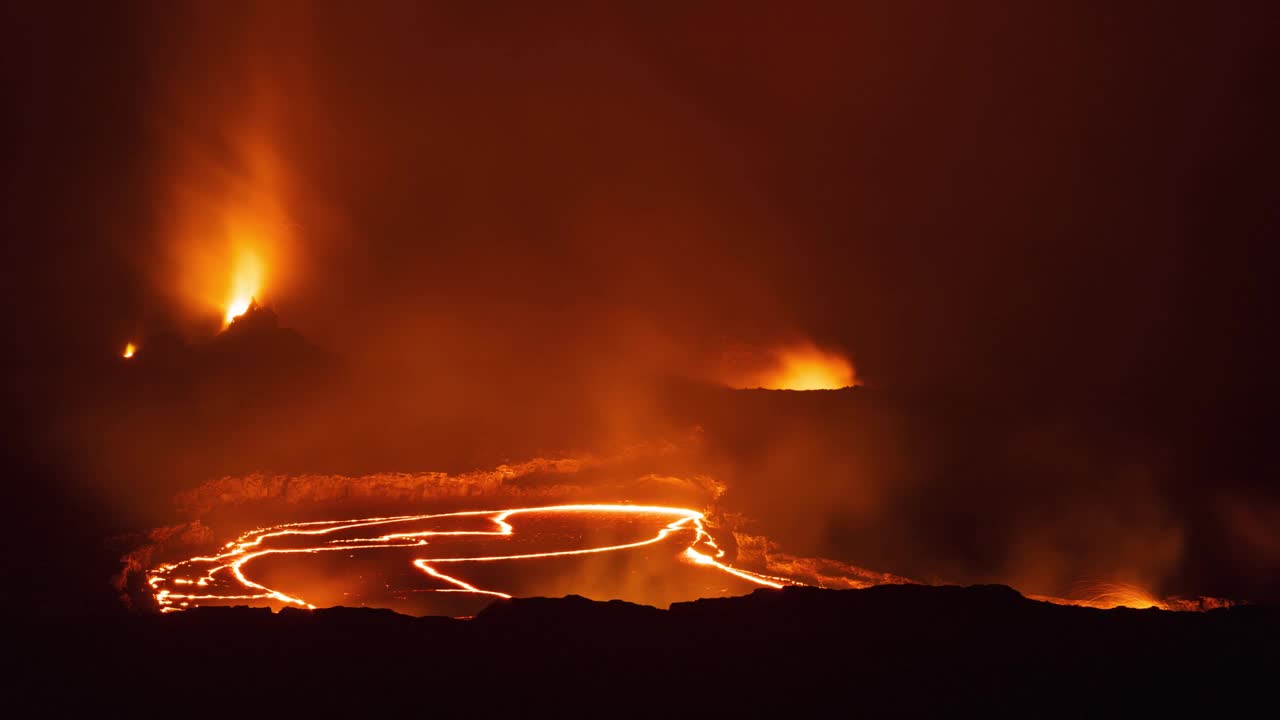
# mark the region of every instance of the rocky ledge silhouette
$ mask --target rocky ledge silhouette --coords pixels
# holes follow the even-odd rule
[[[597,602],[579,597],[498,600],[472,619],[414,618],[382,610],[343,607],[313,611],[204,607],[180,613],[47,622],[22,628],[33,642],[24,656],[25,692],[39,696],[50,711],[87,706],[120,707],[121,699],[217,714],[279,710],[302,716],[372,713],[399,708],[423,714],[520,715],[780,714],[827,711],[848,715],[1029,714],[1040,716],[1266,711],[1273,706],[1280,607],[1240,606],[1200,613],[1067,607],[1031,600],[1004,586],[945,587],[894,585],[859,590],[761,589],[748,596],[678,603],[664,610],[621,602]]]

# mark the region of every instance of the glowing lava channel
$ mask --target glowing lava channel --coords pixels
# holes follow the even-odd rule
[[[245,563],[272,554],[315,553],[361,549],[421,547],[428,545],[428,538],[444,536],[507,537],[516,533],[509,519],[519,514],[575,512],[673,516],[673,520],[652,537],[635,542],[559,551],[499,555],[422,557],[411,563],[426,575],[454,586],[427,591],[463,593],[509,598],[509,594],[493,589],[480,588],[439,570],[438,565],[479,562],[525,560],[609,553],[658,543],[676,531],[693,529],[693,541],[680,555],[685,561],[712,568],[762,586],[777,588],[797,582],[736,569],[718,559],[725,555],[705,528],[703,513],[685,508],[612,504],[577,504],[489,511],[477,511],[284,524],[250,531],[224,546],[224,552],[211,556],[196,557],[177,563],[159,565],[147,574],[147,581],[162,612],[171,612],[213,601],[253,600],[270,601],[314,609],[314,604],[251,580],[244,572]],[[424,530],[350,539],[324,538],[336,532],[399,523],[458,517],[486,517],[496,528],[492,530]],[[264,548],[263,541],[288,536],[298,539],[315,536],[322,542],[297,547]]]

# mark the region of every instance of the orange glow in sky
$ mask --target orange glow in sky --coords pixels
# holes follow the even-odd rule
[[[824,350],[810,343],[802,343],[773,349],[764,354],[764,359],[753,358],[751,367],[732,372],[728,384],[732,387],[743,389],[758,388],[776,390],[835,390],[859,385],[853,364],[848,358],[838,353]]]
[[[169,202],[164,204],[164,242],[169,249],[159,282],[172,289],[192,317],[204,319],[215,313],[223,329],[248,310],[253,300],[286,291],[289,264],[286,260],[296,227],[288,211],[290,192],[282,157],[277,150],[275,132],[270,123],[251,114],[238,123],[229,123],[211,135],[223,141],[215,146],[191,137],[175,144]]]
[[[846,388],[857,384],[853,366],[847,359],[837,354],[824,352],[815,347],[810,346],[801,348],[785,350],[780,353],[781,369],[761,386],[770,389],[813,390]]]

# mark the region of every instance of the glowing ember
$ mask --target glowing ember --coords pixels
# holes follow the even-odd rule
[[[136,351],[136,347],[134,343],[128,342],[125,347],[123,351],[121,357],[128,359],[134,357]]]
[[[366,604],[364,600],[403,608],[441,607],[423,597],[448,592],[479,599],[518,595],[579,593],[612,596],[656,592],[669,592],[690,599],[708,594],[735,594],[759,585],[777,588],[794,582],[733,568],[719,559],[725,556],[705,527],[703,513],[685,508],[606,504],[587,504],[284,524],[250,531],[224,546],[222,553],[155,567],[146,578],[163,612],[206,604],[254,604],[313,608],[325,604]],[[335,587],[334,579],[346,575],[350,583]],[[584,566],[592,557],[605,561]],[[577,561],[568,567],[557,561]],[[516,532],[516,516],[523,531]]]

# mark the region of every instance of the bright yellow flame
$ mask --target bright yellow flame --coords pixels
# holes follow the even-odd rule
[[[252,302],[252,298],[239,297],[231,300],[224,317],[224,327],[229,325],[237,318],[247,312]]]
[[[233,320],[247,312],[255,297],[261,291],[265,273],[263,262],[258,254],[243,244],[237,253],[229,285],[223,327],[230,325]]]
[[[781,352],[782,369],[772,383],[762,386],[771,389],[808,390],[839,389],[853,386],[856,381],[852,364],[845,358],[835,354],[824,352],[814,347],[809,347]]]
[[[127,359],[134,357],[136,351],[136,347],[134,343],[128,342],[125,347],[122,353],[122,357]]]
[[[729,384],[738,388],[759,388],[775,390],[836,390],[859,385],[852,363],[842,355],[826,351],[808,343],[776,349],[769,353],[769,362],[764,368],[745,374]]]

